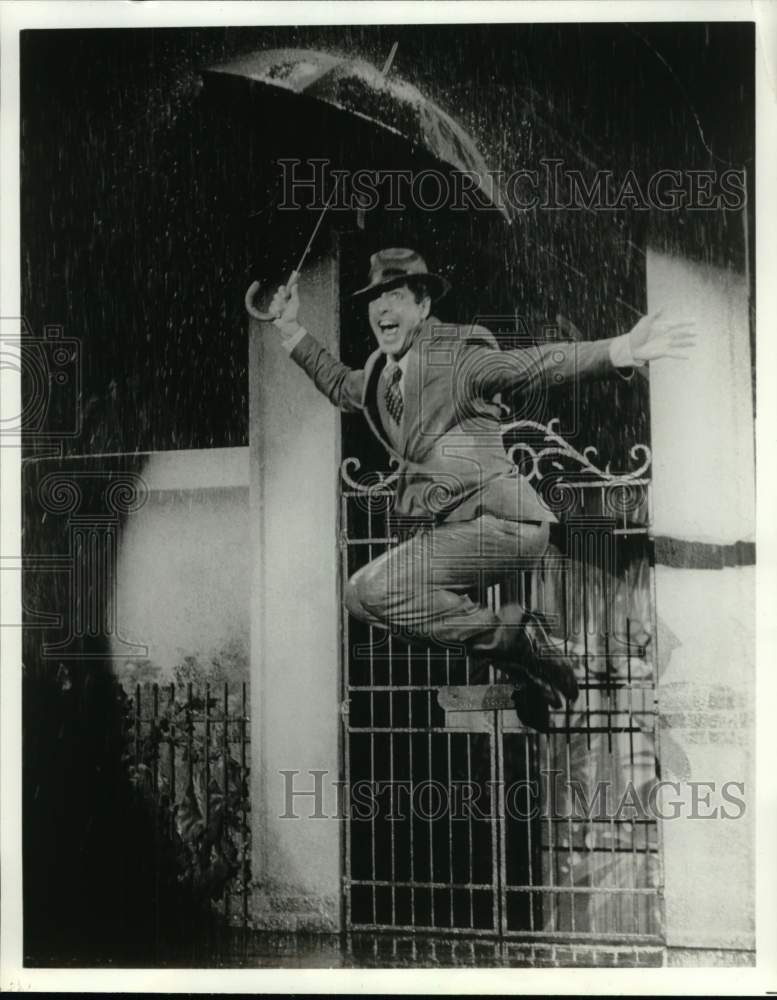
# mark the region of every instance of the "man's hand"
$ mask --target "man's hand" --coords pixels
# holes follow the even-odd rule
[[[279,286],[269,306],[269,313],[274,316],[273,325],[280,331],[284,338],[294,336],[301,328],[297,320],[298,311],[300,306],[296,276],[290,281],[288,286],[284,285]]]
[[[632,329],[628,334],[629,346],[634,360],[639,363],[654,361],[663,358],[669,358],[686,360],[688,356],[687,351],[695,346],[696,334],[693,321],[683,321],[673,322],[664,318],[661,311],[644,316]]]

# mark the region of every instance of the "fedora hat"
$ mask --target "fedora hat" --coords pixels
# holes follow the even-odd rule
[[[429,288],[432,299],[439,299],[449,290],[450,284],[445,278],[429,272],[423,258],[416,251],[406,248],[389,248],[377,252],[370,257],[369,283],[352,294],[352,298],[365,297],[373,297],[405,283],[411,278],[422,278]]]

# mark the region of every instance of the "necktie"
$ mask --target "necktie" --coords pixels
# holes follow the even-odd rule
[[[403,401],[401,389],[399,383],[402,377],[402,369],[397,365],[388,377],[384,395],[385,406],[387,411],[395,423],[399,425],[401,421],[403,410]]]

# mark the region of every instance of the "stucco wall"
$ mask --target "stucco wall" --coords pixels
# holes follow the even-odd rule
[[[754,835],[755,801],[753,746],[754,703],[753,566],[710,571],[657,567],[656,571],[659,620],[659,689],[660,755],[663,781],[679,782],[680,794],[670,796],[684,805],[680,816],[663,821],[667,942],[674,946],[746,949],[754,948]],[[674,810],[664,807],[664,814],[671,815]]]
[[[339,552],[337,544],[337,471],[339,467],[340,414],[287,355],[274,328],[251,320],[250,339],[250,414],[252,607],[251,666],[253,872],[255,883],[252,920],[260,927],[331,931],[339,928],[341,887],[341,823],[335,818],[310,819],[315,807],[309,796],[295,798],[292,811],[298,818],[288,818],[285,772],[296,771],[294,790],[313,789],[312,772],[320,770],[329,810],[336,803],[335,784],[339,779],[340,695],[340,637]],[[339,333],[337,259],[334,254],[307,266],[300,281],[301,321],[336,354]]]
[[[742,274],[650,251],[647,266],[648,310],[665,309],[667,317],[694,317],[700,340],[688,361],[664,360],[651,364],[651,437],[653,457],[654,534],[724,544],[754,540],[754,444],[747,283]]]
[[[699,343],[688,362],[654,362],[650,374],[653,469],[654,532],[657,537],[656,593],[661,778],[680,782],[681,817],[662,822],[664,858],[667,944],[692,949],[752,949],[754,945],[754,819],[755,573],[752,565],[754,529],[754,457],[747,285],[742,275],[650,251],[647,261],[649,310],[697,318]],[[725,783],[744,805],[723,807]],[[694,791],[694,782],[703,782],[711,788]]]
[[[128,517],[119,548],[117,595],[119,627],[122,637],[147,646],[148,659],[116,660],[116,669],[124,680],[171,682],[186,657],[194,657],[202,670],[213,671],[215,658],[230,681],[248,680],[250,563],[249,546],[248,448],[152,453],[141,474],[149,492],[143,508]]]

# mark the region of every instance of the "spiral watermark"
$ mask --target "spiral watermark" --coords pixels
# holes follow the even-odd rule
[[[78,436],[81,429],[82,411],[82,345],[78,339],[65,336],[63,326],[47,324],[41,336],[35,335],[24,317],[0,317],[0,373],[11,378],[18,376],[20,380],[19,404],[4,404],[0,421],[0,445],[8,443],[8,438],[21,438],[26,444],[35,441],[58,442]]]

